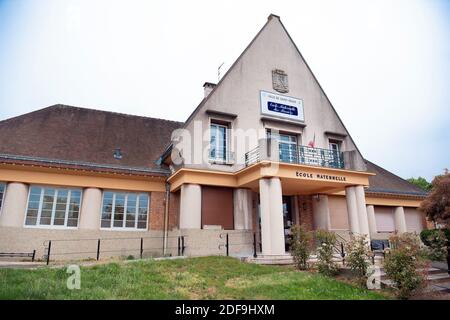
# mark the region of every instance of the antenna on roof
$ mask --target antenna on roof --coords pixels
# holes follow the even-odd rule
[[[220,71],[223,65],[224,65],[224,61],[218,68],[218,83],[220,81],[220,77],[221,77]]]

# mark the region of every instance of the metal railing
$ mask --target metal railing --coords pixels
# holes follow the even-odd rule
[[[91,259],[100,260],[101,254],[106,254],[108,257],[123,253],[135,257],[130,253],[137,254],[141,260],[146,255],[150,254],[151,257],[164,257],[162,241],[164,238],[160,236],[150,236],[148,237],[131,237],[109,238],[92,238],[70,239],[63,239],[45,240],[43,244],[44,248],[44,254],[43,259],[48,266],[52,258],[72,257],[76,260],[83,259]],[[183,256],[186,248],[186,243],[185,239],[187,236],[182,235],[178,236],[170,236],[166,238],[171,240],[172,245],[168,246],[164,249],[172,251],[168,256]],[[86,248],[84,251],[78,248]]]
[[[339,152],[331,149],[315,148],[307,146],[298,146],[298,145],[280,142],[278,145],[279,149],[278,161],[285,163],[305,164],[307,165],[324,167],[342,169],[344,168],[343,152]],[[261,150],[261,146],[258,146],[245,154],[245,165],[248,166],[258,162],[262,159],[260,158]]]

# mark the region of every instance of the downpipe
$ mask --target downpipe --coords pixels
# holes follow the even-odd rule
[[[166,256],[167,252],[168,238],[168,229],[169,211],[170,191],[170,183],[166,182],[166,193],[165,202],[164,221],[163,241],[163,256]]]

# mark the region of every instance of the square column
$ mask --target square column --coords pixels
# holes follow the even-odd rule
[[[402,207],[396,207],[394,210],[395,227],[397,232],[401,234],[407,232],[406,221],[405,217],[404,208]]]
[[[365,194],[363,186],[359,185],[360,186],[355,186],[355,192],[357,204],[358,216],[359,222],[360,232],[362,235],[366,235],[370,240],[370,236],[368,218],[366,209]]]
[[[358,234],[360,233],[360,229],[359,222],[356,197],[355,188],[353,187],[346,187],[346,198],[347,206],[348,218],[350,227],[350,231],[353,233]]]
[[[201,229],[201,186],[194,184],[184,184],[181,186],[180,207],[180,229]]]
[[[259,180],[260,192],[261,229],[262,253],[264,255],[285,255],[284,223],[283,221],[282,200],[282,193],[281,182],[279,178],[273,177],[275,178],[264,178]]]
[[[367,205],[366,209],[368,218],[369,230],[371,235],[376,234],[377,232],[376,220],[375,219],[374,206],[372,205]]]
[[[83,197],[81,207],[79,229],[88,229],[97,230],[100,228],[100,224],[102,208],[102,190],[95,188],[87,188],[83,190]]]
[[[316,196],[313,196],[312,204],[313,208],[313,213],[314,229],[329,230],[331,225],[330,220],[329,206],[328,199],[328,195],[319,195],[317,199]]]
[[[23,227],[25,219],[25,213],[27,205],[28,193],[28,185],[18,182],[11,182],[7,184],[6,189],[3,205],[2,211],[0,215],[0,226],[11,227]]]
[[[233,190],[234,214],[234,230],[251,230],[253,226],[252,221],[252,194],[251,190],[247,189],[238,188]]]

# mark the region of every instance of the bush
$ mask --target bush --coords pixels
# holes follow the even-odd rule
[[[332,232],[327,231],[323,230],[318,230],[315,234],[318,242],[317,253],[317,260],[318,258],[317,266],[319,273],[329,276],[336,275],[339,271],[338,266],[334,263],[333,259],[333,255],[334,247],[336,244],[336,235]]]
[[[431,230],[431,232],[423,233],[422,231],[421,236],[422,240],[427,246],[426,250],[426,254],[427,258],[433,261],[445,261],[447,257],[447,245],[448,241],[446,236],[443,230]]]
[[[420,270],[426,268],[426,263],[421,257],[421,244],[416,234],[405,233],[401,235],[395,235],[390,238],[392,244],[392,248],[386,256],[384,266],[387,277],[393,281],[397,290],[397,294],[399,298],[404,299],[408,298],[425,285],[426,274]]]
[[[291,229],[292,237],[290,241],[291,250],[291,254],[298,269],[303,270],[308,269],[308,260],[311,252],[312,246],[312,233],[306,230],[303,224],[299,226],[295,225]]]
[[[366,284],[367,278],[371,275],[368,272],[369,262],[371,253],[367,242],[367,238],[363,236],[358,236],[352,235],[351,239],[346,245],[347,256],[346,257],[346,263],[349,268],[356,274],[361,285]]]
[[[422,241],[426,246],[430,246],[431,245],[430,240],[431,242],[434,236],[435,238],[437,234],[441,232],[443,232],[445,236],[447,239],[448,243],[450,243],[450,229],[425,229],[421,231],[420,236],[420,237]]]

